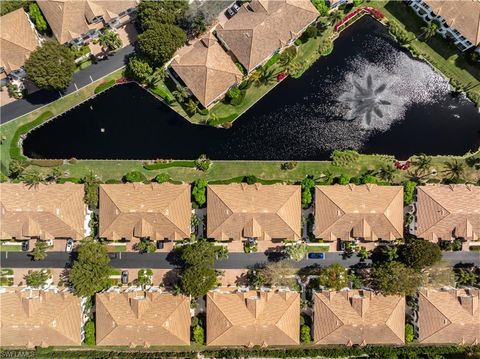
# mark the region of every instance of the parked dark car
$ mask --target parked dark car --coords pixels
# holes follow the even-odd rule
[[[321,252],[311,252],[313,253],[308,253],[308,258],[311,259],[323,259],[321,260],[325,259],[325,253]]]
[[[226,17],[229,19],[235,15],[237,13],[233,10],[231,9],[233,8],[228,8],[225,13]]]
[[[29,249],[29,241],[22,241],[22,251],[28,251]]]
[[[156,245],[157,249],[163,249],[164,247],[164,242],[160,240],[157,240]]]
[[[121,283],[124,284],[128,284],[128,271],[122,271],[121,274]]]

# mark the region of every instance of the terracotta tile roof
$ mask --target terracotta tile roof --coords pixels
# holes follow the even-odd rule
[[[42,239],[69,238],[79,240],[84,237],[84,223],[86,212],[86,207],[83,200],[84,194],[84,185],[70,183],[60,184],[41,184],[31,187],[23,184],[3,183],[0,186],[0,220],[1,224],[0,229],[1,238],[13,238],[22,239],[32,237],[38,237]]]
[[[22,8],[21,8],[3,16],[0,18],[1,26],[0,32],[1,36],[1,43],[0,66],[4,67],[5,71],[7,74],[22,67],[32,51],[34,51],[39,44],[39,40],[36,32],[33,26],[29,21],[27,15]]]
[[[100,185],[99,230],[99,236],[113,240],[125,239],[130,240],[134,238],[149,237],[154,240],[168,238],[172,240],[178,240],[190,237],[191,208],[190,195],[190,185],[186,184],[178,185],[167,183],[160,184],[154,183],[149,184],[135,183],[128,184],[110,184]]]
[[[263,185],[259,184],[249,185],[242,183],[241,184],[219,185],[209,185],[207,192],[207,237],[219,240],[227,240],[231,237],[235,240],[252,237],[268,240],[273,238],[282,239],[297,239],[301,237],[301,186],[274,184],[276,185]]]
[[[370,184],[358,186],[350,183],[351,185],[317,186],[315,193],[315,227],[314,232],[316,237],[334,241],[338,238],[349,240],[353,238],[361,238],[374,241],[378,239],[387,240],[403,238],[403,186],[381,186]]]
[[[440,238],[444,240],[449,240],[455,237],[462,237],[468,240],[478,240],[480,237],[480,186],[468,185],[430,185],[417,187],[417,228],[416,233],[417,237],[435,241]]]
[[[37,291],[39,290],[21,291],[17,290],[0,293],[1,333],[1,346],[25,346],[29,347],[40,346],[50,346],[81,345],[81,340],[82,312],[81,313],[80,299],[67,292]]]
[[[480,289],[450,289],[444,290],[424,289],[420,290],[419,297],[419,343],[447,343],[467,345],[478,345],[480,342]]]
[[[306,27],[318,17],[319,13],[309,0],[253,0],[250,4],[246,4],[240,8],[237,14],[227,21],[224,25],[217,28],[217,34],[227,45],[240,62],[250,71],[259,65],[269,57],[278,49],[288,45],[290,41],[296,39]]]
[[[480,2],[477,0],[451,1],[425,0],[425,3],[430,6],[434,13],[441,16],[446,21],[447,25],[457,30],[472,43],[477,47],[480,43]]]
[[[55,36],[60,43],[65,43],[77,38],[91,29],[96,28],[95,24],[89,25],[89,23],[95,16],[102,16],[106,22],[115,17],[121,12],[137,5],[137,0],[123,0],[119,1],[115,0],[36,0],[43,13]]]
[[[243,76],[229,55],[224,50],[212,34],[210,34],[191,45],[178,51],[172,63],[172,67],[203,106],[207,107],[214,101],[223,95],[232,86],[240,82]]]
[[[169,293],[136,291],[119,293],[113,292],[96,293],[96,345],[119,345],[140,346],[161,345],[190,345],[190,331],[191,319],[189,298],[182,295],[175,296]]]
[[[315,293],[314,306],[314,340],[316,344],[364,345],[369,344],[403,344],[405,329],[405,298],[398,296],[385,296],[368,291],[356,290],[348,291],[327,291]]]
[[[207,345],[214,346],[251,346],[258,345],[262,346],[275,345],[294,345],[299,344],[300,310],[300,300],[299,293],[289,291],[285,292],[280,291],[262,292],[250,291],[246,292],[232,291],[212,291],[207,294]]]

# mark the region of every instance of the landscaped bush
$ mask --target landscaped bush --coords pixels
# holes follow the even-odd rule
[[[162,174],[158,174],[155,178],[155,181],[158,183],[164,183],[170,181],[171,178],[169,174],[167,173],[160,173]]]
[[[132,171],[128,173],[123,177],[123,181],[126,182],[132,183],[135,182],[146,182],[147,180],[146,176],[142,173],[138,171]]]
[[[304,325],[301,326],[300,334],[300,338],[302,344],[303,343],[307,344],[311,342],[311,331],[309,326],[304,324]]]
[[[92,346],[96,344],[95,335],[95,324],[93,320],[88,320],[85,324],[84,331],[85,329],[85,344]]]
[[[198,179],[193,183],[192,192],[192,197],[195,203],[200,207],[201,207],[205,204],[206,200],[206,189],[208,182],[202,179]]]
[[[414,329],[412,325],[413,324],[407,323],[405,326],[405,339],[406,343],[409,343],[413,342],[414,338]]]
[[[173,167],[185,167],[192,168],[196,167],[195,161],[173,161],[163,162],[159,161],[152,164],[145,164],[143,167],[148,170],[152,170],[163,169]]]
[[[281,169],[285,171],[294,169],[297,165],[297,162],[295,161],[291,161],[289,162],[285,162],[281,164]]]
[[[19,127],[18,128],[13,136],[12,140],[10,144],[10,155],[11,159],[20,160],[24,160],[27,158],[21,154],[21,150],[19,146],[19,143],[21,136],[27,133],[34,128],[45,122],[53,116],[53,112],[47,111],[38,116],[36,119]]]
[[[30,3],[28,13],[34,24],[36,28],[40,33],[44,33],[47,29],[47,24],[37,4],[35,3]]]
[[[91,52],[89,46],[85,45],[81,46],[74,46],[70,47],[70,49],[75,59],[77,59]]]
[[[201,115],[205,116],[209,114],[209,110],[206,108],[204,108],[199,111],[200,115]]]
[[[414,198],[414,194],[416,186],[417,186],[416,182],[410,181],[406,181],[404,184],[404,201],[405,205],[409,205],[413,203]]]
[[[58,160],[40,159],[33,159],[28,162],[32,165],[33,165],[41,167],[57,167],[63,165],[63,160]]]
[[[204,339],[204,329],[199,325],[195,325],[197,326],[193,327],[192,334],[193,342],[197,344],[204,344],[205,340]]]
[[[312,204],[313,198],[313,191],[315,187],[315,182],[311,177],[307,177],[301,182],[302,194],[302,206],[303,208],[307,208]]]
[[[336,178],[336,183],[340,184],[341,185],[346,185],[350,183],[350,177],[348,175],[344,174],[343,174]]]
[[[205,154],[201,154],[198,159],[194,161],[196,169],[200,171],[207,171],[210,167],[212,163],[213,162],[209,159],[207,157]]]
[[[97,86],[94,91],[95,94],[100,94],[98,93],[102,92],[115,85],[115,79],[114,81],[113,79],[106,82],[104,82]]]

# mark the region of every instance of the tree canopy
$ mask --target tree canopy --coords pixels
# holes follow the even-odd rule
[[[192,244],[181,247],[181,257],[184,262],[189,266],[205,265],[206,266],[213,266],[215,258],[215,249],[213,244],[205,240],[200,240]]]
[[[441,250],[439,246],[435,243],[420,239],[416,239],[403,244],[400,248],[400,260],[406,265],[417,270],[421,270],[427,267],[429,267],[437,263],[441,260],[442,256]]]
[[[216,285],[217,281],[216,273],[214,269],[207,266],[202,265],[198,265],[185,268],[181,274],[180,288],[184,294],[190,295],[194,298],[198,298],[203,296]]]
[[[393,261],[395,262],[389,262],[373,267],[370,273],[370,284],[373,289],[385,295],[414,295],[421,284],[422,279],[419,273],[415,269],[407,267],[402,263]]]
[[[340,264],[333,264],[321,269],[318,280],[319,280],[319,285],[324,287],[330,289],[340,290],[347,287],[348,283],[348,270]]]
[[[27,76],[34,84],[40,88],[52,90],[57,89],[64,89],[70,85],[75,68],[74,57],[71,51],[66,47],[54,41],[46,41],[43,45],[32,52],[24,65]]]
[[[146,28],[148,29],[138,36],[138,45],[139,49],[148,59],[151,65],[155,67],[161,66],[172,57],[174,53],[179,47],[183,46],[186,41],[186,36],[184,31],[177,26],[172,24],[167,24],[155,23]]]
[[[49,279],[50,275],[47,271],[43,270],[39,270],[37,271],[29,271],[24,277],[25,280],[27,285],[33,287],[33,288],[37,288],[43,285]]]
[[[129,59],[127,67],[127,75],[140,83],[146,83],[147,81],[153,73],[153,70],[146,60],[140,57],[133,57]]]
[[[77,295],[89,297],[106,288],[110,285],[110,281],[109,276],[111,272],[110,261],[105,246],[96,241],[90,240],[84,240],[81,244],[78,251],[78,258],[74,263],[72,269],[69,274],[69,280],[73,287],[74,291]]]
[[[174,24],[185,15],[185,13],[188,8],[188,2],[185,0],[159,0],[155,1],[141,1],[137,9],[138,10],[137,15],[140,22],[145,29],[157,23],[166,24]]]

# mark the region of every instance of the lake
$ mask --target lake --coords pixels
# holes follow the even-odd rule
[[[342,33],[336,41],[332,54],[319,60],[299,79],[287,78],[237,120],[229,130],[191,124],[136,84],[118,85],[65,113],[29,133],[23,143],[24,154],[32,158],[65,159],[73,157],[80,159],[194,159],[204,152],[210,159],[239,160],[327,160],[334,149],[354,149],[363,153],[390,154],[401,160],[418,153],[460,155],[480,147],[480,114],[473,104],[462,95],[452,96],[447,81],[425,63],[412,58],[400,48],[385,28],[370,17],[364,17]]]

